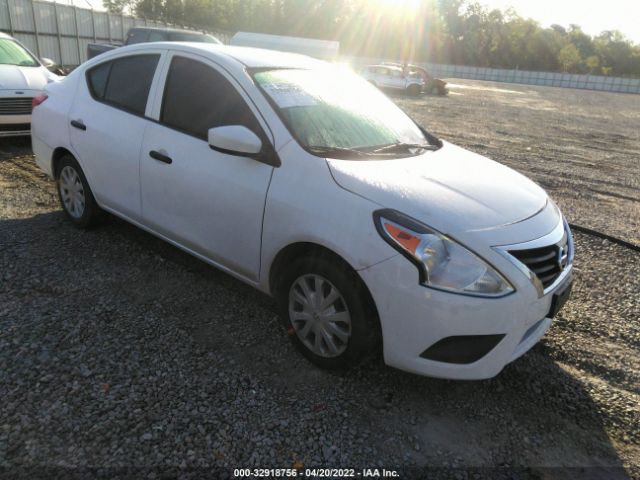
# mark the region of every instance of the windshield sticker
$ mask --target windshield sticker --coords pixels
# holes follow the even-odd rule
[[[280,108],[310,106],[317,105],[317,100],[309,93],[301,89],[295,85],[280,83],[269,83],[261,85],[277,105]]]

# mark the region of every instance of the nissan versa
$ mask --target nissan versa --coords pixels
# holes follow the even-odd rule
[[[120,48],[83,64],[61,82],[48,84],[45,94],[34,100],[32,141],[39,166],[56,180],[61,204],[69,219],[81,228],[91,225],[103,210],[115,214],[277,298],[292,341],[309,360],[324,368],[343,368],[354,364],[381,346],[386,364],[418,374],[457,379],[491,378],[540,340],[570,293],[573,252],[572,236],[560,210],[540,187],[509,168],[438,139],[419,126],[371,84],[344,69],[298,55],[254,49],[191,43],[154,43]]]

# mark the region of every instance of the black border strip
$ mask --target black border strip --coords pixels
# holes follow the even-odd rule
[[[573,230],[590,235],[604,239],[608,240],[613,243],[620,245],[640,253],[640,245],[635,244],[619,238],[610,235],[590,228],[570,223],[569,222],[569,227]]]

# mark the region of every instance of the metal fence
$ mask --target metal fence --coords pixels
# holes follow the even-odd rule
[[[417,64],[424,67],[434,76],[444,78],[470,79],[544,86],[582,89],[615,92],[640,94],[640,79],[578,74],[499,69],[428,63]],[[344,58],[355,64],[373,64],[382,63],[380,59],[358,57]]]
[[[92,43],[107,43],[120,44],[125,41],[128,30],[135,26],[166,27],[171,25],[161,22],[81,8],[47,1],[31,0],[0,0],[0,30],[11,35],[25,45],[40,58],[47,57],[64,66],[77,66],[87,59],[87,44]],[[227,40],[226,32],[212,32],[223,42]]]

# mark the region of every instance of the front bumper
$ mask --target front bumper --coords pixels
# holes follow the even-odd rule
[[[515,264],[508,270],[501,268],[516,287],[516,291],[502,298],[484,298],[450,293],[425,287],[419,284],[418,271],[404,256],[399,255],[359,272],[376,302],[382,329],[384,358],[387,365],[417,374],[450,379],[484,379],[494,377],[510,362],[521,356],[536,344],[553,323],[549,315],[554,294],[564,288],[571,280],[571,264],[560,281],[542,295],[526,275]],[[493,338],[498,340],[489,344],[486,351],[466,362],[438,361],[430,359],[438,356],[425,354],[430,348],[451,340],[449,349],[457,340],[450,337],[464,337],[458,345],[464,345],[475,338]]]
[[[31,114],[27,115],[0,115],[0,137],[26,136],[30,134]]]

